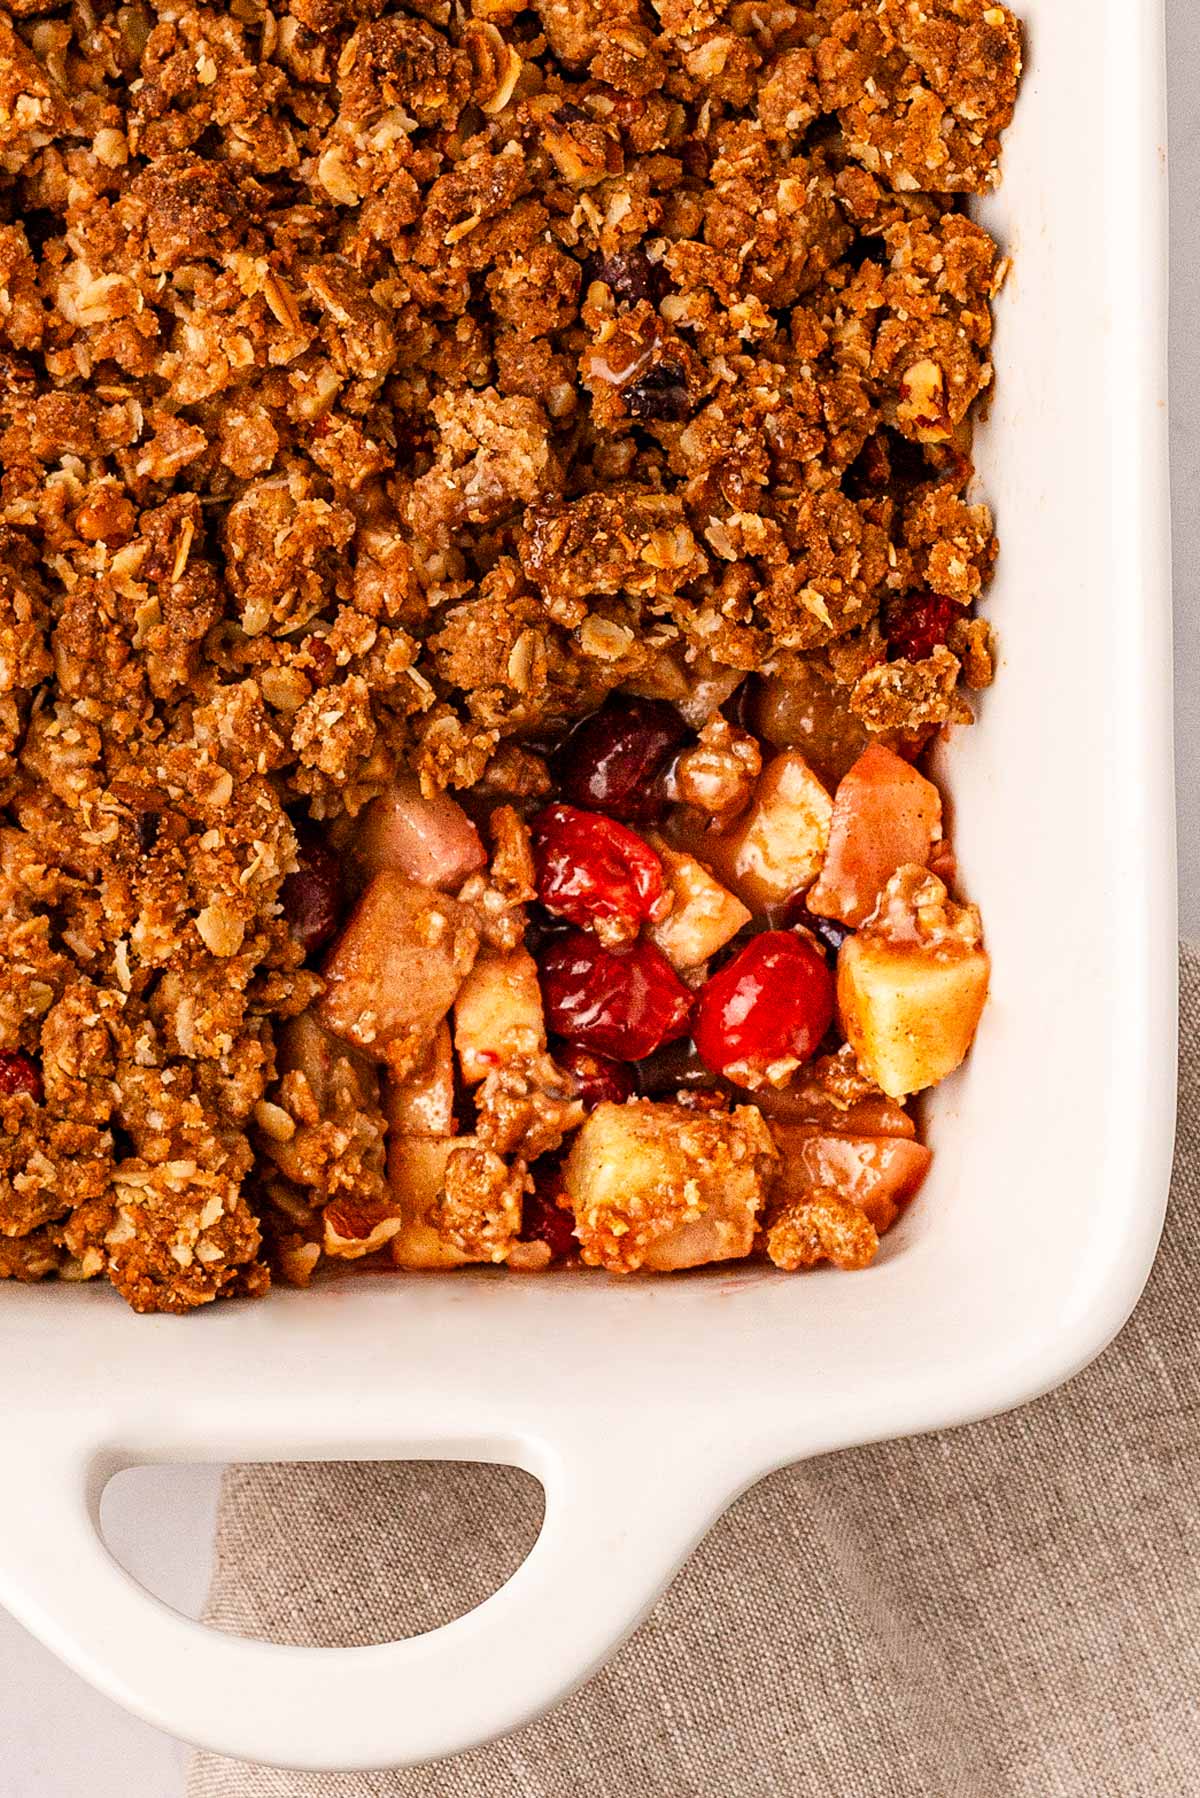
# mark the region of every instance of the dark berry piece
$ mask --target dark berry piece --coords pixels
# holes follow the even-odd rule
[[[815,936],[832,956],[836,957],[847,937],[853,934],[852,928],[836,919],[819,916],[809,911],[803,895],[797,895],[785,907],[779,922],[788,929],[802,928]]]
[[[621,390],[621,397],[631,417],[645,421],[662,422],[681,422],[691,416],[692,408],[685,372],[681,364],[665,360],[651,366]]]
[[[592,254],[584,261],[582,275],[584,289],[596,280],[606,284],[616,299],[631,306],[643,300],[658,302],[666,288],[665,271],[651,262],[643,250],[636,246],[626,251],[617,253],[605,259]]]
[[[22,1094],[29,1096],[39,1105],[44,1101],[44,1090],[41,1073],[31,1058],[21,1051],[0,1053],[0,1097],[9,1097]]]
[[[631,1068],[625,1063],[594,1052],[577,1044],[551,1044],[551,1052],[556,1063],[569,1077],[576,1097],[590,1111],[603,1102],[624,1103],[637,1092],[637,1081]]]
[[[552,940],[543,951],[539,963],[542,990],[549,1030],[574,1043],[619,1060],[636,1061],[648,1056],[664,1043],[686,1034],[694,997],[659,950],[644,938],[622,952],[607,951],[593,936],[576,929]]]
[[[678,712],[666,702],[621,695],[575,726],[556,758],[556,769],[564,798],[578,806],[593,809],[628,822],[652,822],[662,817],[668,805],[660,780],[673,753],[689,734],[688,727]]]
[[[309,957],[330,941],[336,933],[342,911],[342,886],[340,863],[314,832],[306,830],[300,833],[297,870],[283,880],[280,896],[285,920],[293,937]]]
[[[950,628],[956,617],[961,616],[961,609],[951,598],[931,592],[917,592],[890,603],[885,610],[883,622],[891,659],[902,658],[914,661],[926,660],[938,645],[945,643]]]
[[[555,1261],[561,1261],[577,1251],[578,1245],[574,1232],[575,1219],[571,1209],[558,1206],[556,1199],[561,1189],[561,1170],[557,1165],[550,1169],[535,1172],[535,1190],[524,1197],[522,1208],[522,1221],[519,1239],[525,1242],[541,1241],[547,1244]]]

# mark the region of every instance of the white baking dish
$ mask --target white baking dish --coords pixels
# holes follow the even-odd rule
[[[994,992],[968,1071],[938,1092],[931,1108],[937,1168],[926,1192],[868,1273],[794,1278],[744,1270],[651,1282],[483,1275],[367,1280],[180,1319],[133,1317],[108,1290],[58,1288],[0,1290],[0,1354],[8,1370],[0,1508],[0,1597],[28,1627],[105,1692],[165,1729],[231,1754],[306,1767],[380,1766],[448,1753],[515,1726],[582,1680],[633,1626],[703,1531],[742,1488],[781,1463],[868,1440],[958,1423],[1017,1404],[1067,1378],[1103,1346],[1137,1300],[1156,1245],[1168,1179],[1174,1088],[1174,908],[1164,356],[1165,236],[1161,5],[1155,0],[1026,0],[1030,65],[1001,190],[985,213],[1016,259],[1000,314],[996,410],[979,443],[984,487],[998,511],[1004,551],[991,605],[1005,662],[978,729],[960,734],[946,760],[966,889],[982,903],[995,965]],[[507,1586],[469,1616],[417,1640],[340,1651],[287,1648],[219,1636],[165,1609],[116,1567],[96,1534],[100,1490],[115,1468],[138,1461],[416,1456],[503,1459],[531,1470],[546,1486],[547,1521],[532,1555]]]

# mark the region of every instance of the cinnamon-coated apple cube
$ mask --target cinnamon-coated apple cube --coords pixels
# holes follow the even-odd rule
[[[377,1060],[386,1061],[396,1079],[402,1079],[422,1061],[474,961],[480,940],[470,910],[453,899],[416,883],[394,871],[384,871],[371,881],[322,967],[327,987],[317,1009],[322,1024]]]
[[[563,1169],[563,1189],[571,1203],[584,1262],[623,1274],[640,1269],[667,1272],[749,1254],[775,1159],[774,1144],[758,1110],[741,1106],[730,1113],[702,1113],[676,1105],[639,1100],[623,1104],[601,1103],[579,1130]]]
[[[389,1138],[387,1166],[389,1187],[401,1218],[400,1228],[391,1240],[391,1256],[396,1267],[417,1270],[443,1269],[465,1265],[468,1257],[444,1239],[432,1222],[445,1179],[446,1163],[461,1139],[397,1136]]]
[[[666,883],[674,901],[668,917],[649,928],[647,934],[680,973],[700,966],[729,942],[752,917],[747,906],[717,880],[697,858],[671,848],[661,837],[648,835],[648,840],[661,858]]]
[[[469,1263],[504,1262],[521,1226],[523,1196],[529,1181],[523,1161],[509,1163],[476,1136],[444,1139],[398,1137],[389,1144],[388,1175],[391,1203],[400,1216],[400,1226],[391,1243],[394,1264],[408,1268],[452,1267]]]
[[[908,1137],[880,1137],[843,1135],[804,1126],[775,1124],[771,1130],[781,1157],[772,1190],[772,1204],[801,1199],[814,1188],[834,1190],[857,1205],[881,1235],[893,1224],[901,1206],[917,1193],[932,1163],[932,1152],[924,1145]]]
[[[471,874],[484,867],[487,857],[480,835],[462,807],[445,792],[426,797],[415,775],[405,774],[395,777],[363,813],[357,825],[351,854],[366,879],[386,870],[396,871],[421,885],[456,891]]]
[[[806,898],[809,911],[858,927],[873,910],[886,883],[899,867],[911,864],[927,865],[941,828],[941,799],[937,788],[905,760],[883,745],[873,744],[864,751],[838,785],[833,804],[828,846],[821,872]]]
[[[788,750],[774,757],[762,771],[753,800],[723,848],[718,870],[753,913],[760,914],[808,888],[820,871],[829,838],[832,803],[829,794],[798,750]]]
[[[464,1080],[472,1085],[484,1079],[497,1068],[521,1056],[533,1056],[545,1048],[546,1038],[542,1000],[535,961],[526,949],[520,948],[504,953],[484,953],[476,961],[461,988],[454,1006],[454,1042]]]
[[[424,1060],[403,1080],[386,1079],[384,1085],[383,1108],[390,1136],[451,1137],[455,1130],[454,1101],[455,1091],[453,1051],[449,1024],[444,1020],[438,1027],[432,1044]]]
[[[891,1098],[901,1098],[933,1085],[959,1066],[970,1048],[987,994],[990,964],[981,942],[977,910],[948,901],[944,885],[925,869],[907,867],[892,877],[869,924],[843,944],[838,959],[837,999],[842,1028],[864,1072]]]

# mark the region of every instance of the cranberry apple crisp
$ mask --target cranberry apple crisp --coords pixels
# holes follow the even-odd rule
[[[990,385],[991,307],[1004,262],[965,204],[994,183],[1021,65],[1017,22],[989,0],[366,0],[14,0],[0,40],[0,1275],[108,1279],[137,1310],[179,1311],[350,1261],[399,1268],[595,1266],[626,1274],[755,1255],[783,1268],[865,1265],[929,1165],[907,1102],[957,1066],[969,1047],[989,978],[976,910],[954,898],[955,864],[922,752],[992,677],[991,631],[974,611],[997,551],[988,508],[969,499],[972,406]]]

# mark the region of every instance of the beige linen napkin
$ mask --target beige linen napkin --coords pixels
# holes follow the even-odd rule
[[[959,1430],[835,1455],[779,1472],[746,1494],[716,1526],[635,1636],[587,1687],[547,1717],[503,1741],[425,1768],[373,1774],[303,1775],[197,1755],[188,1798],[759,1798],[1197,1798],[1200,1786],[1200,1066],[1186,1062],[1200,1016],[1200,950],[1181,955],[1183,1065],[1173,1203],[1162,1251],[1144,1299],[1118,1342],[1069,1386],[1014,1414]],[[442,1622],[479,1602],[520,1560],[537,1533],[538,1487],[510,1469],[419,1465],[235,1467],[226,1475],[208,1620],[229,1630],[304,1643],[380,1640]]]

